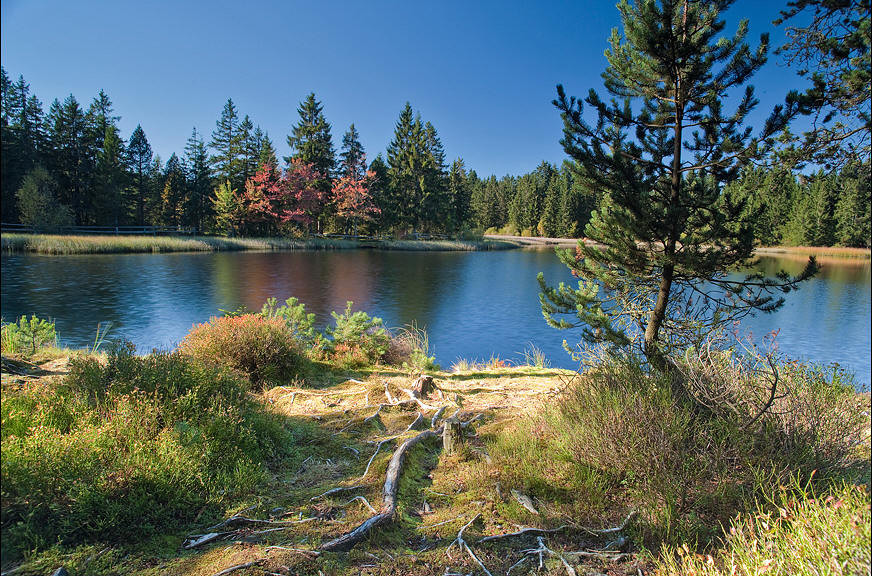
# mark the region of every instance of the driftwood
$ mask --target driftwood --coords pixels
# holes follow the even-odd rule
[[[414,446],[424,440],[438,436],[438,432],[431,430],[426,430],[403,442],[394,452],[388,466],[385,483],[383,489],[383,500],[380,513],[373,516],[354,529],[334,539],[324,543],[320,547],[321,551],[345,551],[350,549],[367,536],[371,530],[391,520],[396,512],[398,483],[403,462],[407,452]]]

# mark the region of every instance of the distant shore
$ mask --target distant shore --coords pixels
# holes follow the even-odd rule
[[[761,246],[756,249],[756,255],[771,256],[807,258],[810,254],[820,259],[859,259],[870,260],[872,253],[871,248],[856,248],[835,246],[831,247],[797,246]],[[516,243],[524,247],[569,247],[576,246],[578,240],[570,238],[529,237],[508,235],[488,234],[483,237],[491,240]]]
[[[129,253],[207,252],[228,251],[274,251],[374,249],[408,251],[480,251],[513,249],[519,247],[518,243],[498,240],[354,240],[323,238],[297,239],[279,238],[234,238],[218,237],[133,235],[129,236],[85,235],[60,235],[5,233],[0,238],[3,253],[33,253],[53,255]]]

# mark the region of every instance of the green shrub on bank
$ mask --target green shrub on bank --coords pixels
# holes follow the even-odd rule
[[[32,314],[29,320],[26,316],[21,316],[16,323],[3,323],[0,327],[0,350],[5,354],[15,354],[34,355],[40,347],[57,345],[57,335],[54,322],[50,320],[43,320]]]
[[[209,322],[195,326],[178,346],[179,353],[243,372],[255,384],[263,385],[269,382],[282,382],[294,376],[306,361],[304,348],[288,325],[286,319],[279,317],[265,317],[259,314],[244,314],[235,316],[213,317]]]
[[[758,506],[753,514],[737,516],[731,523],[721,544],[713,554],[696,554],[686,546],[663,549],[656,572],[660,576],[692,574],[702,576],[751,576],[765,574],[776,576],[832,576],[869,574],[871,564],[871,494],[862,486],[839,485],[816,497],[807,489],[783,490],[770,506]]]
[[[425,330],[420,328],[414,322],[408,326],[392,332],[388,347],[381,360],[387,364],[400,367],[413,372],[421,372],[439,370],[439,366],[435,360],[435,356],[430,355],[430,347],[428,334]]]
[[[380,318],[372,317],[362,311],[352,311],[353,302],[349,301],[343,314],[331,313],[336,325],[327,328],[326,332],[330,340],[329,350],[331,359],[340,366],[345,368],[370,366],[378,363],[388,350],[390,341],[390,337]]]
[[[703,546],[721,536],[721,528],[740,512],[749,511],[781,485],[814,472],[824,480],[856,473],[865,453],[870,409],[840,372],[829,372],[792,363],[779,365],[780,395],[762,417],[754,418],[763,396],[768,397],[768,376],[742,363],[696,362],[691,359],[669,374],[657,373],[634,357],[607,356],[568,385],[557,402],[528,421],[500,433],[489,449],[504,484],[523,487],[544,500],[550,498],[548,486],[566,486],[590,501],[593,512],[609,500],[640,513],[634,532],[640,544],[698,542]],[[543,454],[549,454],[549,465],[544,465]]]
[[[2,502],[4,558],[13,557],[57,543],[72,544],[96,539],[137,541],[154,534],[178,531],[204,507],[253,490],[265,477],[264,461],[292,449],[293,443],[280,417],[269,413],[249,398],[247,383],[232,373],[215,369],[177,353],[158,353],[145,357],[134,356],[132,346],[113,348],[104,363],[89,357],[73,360],[70,374],[61,382],[17,388],[5,385],[2,391]]]

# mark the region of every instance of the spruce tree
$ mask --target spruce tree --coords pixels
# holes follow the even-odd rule
[[[331,133],[331,126],[327,121],[324,115],[321,103],[315,99],[315,93],[310,93],[298,108],[299,121],[292,129],[292,134],[288,136],[287,141],[294,154],[283,159],[288,163],[293,159],[312,164],[324,181],[323,185],[330,189],[330,179],[335,163],[335,156]]]
[[[388,209],[384,214],[390,226],[397,228],[415,227],[418,223],[418,209],[421,199],[425,158],[420,147],[422,126],[419,118],[415,118],[411,105],[407,102],[402,110],[396,125],[393,138],[386,151],[388,170],[388,193],[383,208]]]
[[[185,176],[182,164],[176,154],[172,153],[163,171],[163,178],[164,184],[161,192],[160,225],[179,226],[183,220],[186,201],[186,193]]]
[[[96,222],[100,225],[118,226],[125,223],[125,208],[124,193],[127,177],[125,166],[125,147],[120,137],[116,126],[107,123],[104,128],[105,132],[102,141],[102,145],[97,155],[95,180],[96,196],[95,202]]]
[[[744,41],[748,22],[742,21],[734,35],[719,38],[725,27],[718,13],[730,5],[730,1],[643,1],[635,3],[623,0],[618,4],[623,30],[614,29],[610,37],[604,81],[612,100],[604,102],[593,89],[584,101],[566,95],[560,84],[555,102],[564,122],[563,148],[577,163],[578,176],[588,188],[605,191],[601,207],[586,227],[586,235],[599,244],[579,244],[576,251],[559,251],[559,257],[581,281],[578,286],[548,287],[540,274],[542,310],[550,325],[562,329],[581,326],[584,342],[639,346],[656,368],[665,368],[665,353],[699,338],[702,332],[755,311],[773,311],[784,302],[772,292],[790,290],[817,270],[813,257],[799,277],[791,278],[783,272],[774,280],[755,273],[739,280],[727,273],[750,262],[754,247],[752,226],[742,218],[744,206],[721,193],[723,184],[733,179],[741,166],[767,152],[796,110],[777,106],[757,136],[743,122],[757,102],[747,80],[765,63],[769,42],[765,34],[753,51]],[[598,116],[593,125],[584,119],[583,102]],[[737,107],[725,114],[726,101],[736,95]]]
[[[457,234],[462,230],[470,218],[471,188],[469,176],[466,172],[463,158],[457,158],[450,164],[447,186],[447,195],[449,216],[447,222],[448,230]]]
[[[353,122],[343,137],[340,158],[339,173],[343,176],[359,179],[364,176],[367,170],[365,151],[359,140],[359,134]]]
[[[127,151],[127,158],[128,171],[131,176],[130,183],[130,195],[133,212],[132,216],[135,223],[140,226],[144,225],[146,220],[146,203],[149,193],[149,178],[152,159],[152,149],[142,128],[139,124],[133,132],[129,140]]]
[[[841,174],[841,183],[840,196],[835,210],[836,228],[836,242],[843,246],[854,247],[871,247],[872,241],[872,230],[871,226],[872,214],[872,197],[871,164],[852,164],[846,166]]]
[[[216,178],[220,181],[228,180],[235,189],[242,189],[243,177],[244,152],[240,124],[236,107],[230,97],[224,107],[221,115],[212,134],[212,139],[208,145],[216,152],[209,158]]]
[[[187,175],[186,179],[188,190],[186,196],[186,204],[184,211],[183,225],[196,227],[201,233],[204,229],[205,221],[209,214],[211,204],[208,199],[212,188],[212,183],[206,146],[202,136],[194,128],[186,144],[185,151],[185,164]]]
[[[48,164],[51,172],[57,181],[60,201],[72,207],[76,224],[89,224],[93,222],[93,193],[92,178],[96,149],[88,136],[89,129],[87,117],[74,96],[69,95],[61,105],[56,99],[52,105],[47,119],[48,129]]]
[[[258,169],[259,169],[266,165],[278,166],[278,158],[273,144],[267,133],[264,132],[260,145],[258,160]]]

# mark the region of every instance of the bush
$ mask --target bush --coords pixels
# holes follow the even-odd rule
[[[327,328],[327,334],[331,338],[330,351],[333,361],[344,367],[364,367],[378,363],[388,350],[390,341],[389,335],[384,327],[380,318],[370,316],[362,311],[351,312],[353,302],[349,301],[343,314],[331,313],[335,321],[335,326]]]
[[[288,329],[301,346],[308,349],[321,350],[324,345],[324,338],[314,329],[315,319],[315,314],[306,312],[305,305],[301,303],[294,297],[289,297],[282,306],[276,307],[277,302],[276,298],[269,298],[263,306],[260,315],[266,318],[278,318],[284,321]]]
[[[206,505],[214,505],[249,491],[265,479],[264,461],[293,447],[282,420],[249,399],[246,382],[231,372],[218,370],[176,353],[160,353],[145,357],[133,356],[133,346],[117,346],[111,350],[104,364],[93,358],[74,359],[69,374],[62,382],[18,388],[4,387],[2,401],[3,559],[60,542],[68,545],[95,539],[137,541],[154,534],[178,531]]]
[[[871,564],[871,514],[870,493],[862,486],[840,485],[831,488],[821,495],[813,496],[808,488],[782,491],[772,506],[758,508],[753,514],[739,516],[732,521],[721,547],[713,554],[696,554],[686,546],[672,550],[663,548],[656,573],[660,575],[691,574],[706,576],[767,574],[777,576],[813,576],[869,573]]]
[[[44,320],[32,315],[29,320],[26,316],[21,316],[16,323],[3,323],[0,329],[0,347],[5,354],[21,354],[30,355],[35,354],[38,349],[44,346],[55,346],[57,342],[57,335],[54,322],[50,320]]]
[[[16,195],[21,223],[32,227],[38,231],[55,231],[74,224],[73,213],[69,206],[59,204],[57,197],[57,184],[48,172],[43,167],[38,167],[26,175]]]
[[[707,542],[717,535],[718,526],[755,504],[756,499],[797,474],[844,472],[851,463],[868,420],[862,413],[854,390],[843,382],[827,379],[823,373],[789,364],[779,368],[784,378],[792,378],[793,392],[754,421],[754,407],[760,406],[759,398],[740,398],[766,386],[761,374],[748,372],[742,365],[729,363],[714,371],[739,384],[724,394],[735,399],[734,410],[722,410],[718,404],[703,404],[691,391],[707,384],[708,375],[702,373],[705,363],[686,362],[686,370],[666,374],[650,370],[634,357],[607,357],[567,388],[550,428],[558,435],[582,474],[596,469],[643,514],[641,537],[669,542],[696,541]]]
[[[413,323],[391,335],[389,345],[382,359],[387,365],[398,366],[411,371],[418,372],[440,370],[435,361],[435,357],[430,355],[429,339],[426,331]]]
[[[178,350],[185,355],[244,372],[253,383],[262,385],[268,382],[279,382],[291,378],[305,363],[304,350],[285,320],[279,317],[266,318],[258,314],[244,314],[237,316],[213,317],[210,322],[196,325],[179,345]]]

